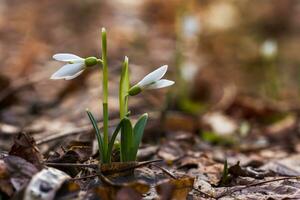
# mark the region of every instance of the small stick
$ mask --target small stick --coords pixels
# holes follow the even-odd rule
[[[67,167],[74,167],[91,168],[95,169],[99,168],[99,165],[97,164],[88,164],[72,163],[45,163],[45,165],[53,167],[60,167],[58,166]]]
[[[276,179],[269,180],[265,181],[263,181],[256,183],[249,184],[243,187],[238,188],[234,188],[230,190],[228,190],[221,194],[216,197],[216,199],[218,199],[225,196],[230,195],[238,191],[240,191],[246,189],[250,187],[253,187],[261,185],[268,183],[279,181],[295,179],[296,180],[300,179],[300,176],[293,176],[291,177],[284,177]]]
[[[106,177],[101,173],[97,174],[99,175],[101,181],[106,184],[110,186],[120,186],[120,185],[115,183]]]
[[[58,166],[67,167],[81,167],[85,168],[101,169],[99,168],[101,164],[89,164],[71,163],[52,163],[46,162],[45,165],[55,167],[60,167]],[[146,165],[156,162],[160,162],[163,160],[159,159],[157,160],[153,160],[141,162],[134,166],[132,166],[125,168],[124,169],[115,171],[116,172],[121,172],[129,170],[140,167]]]
[[[150,165],[160,169],[161,170],[165,173],[172,178],[176,180],[177,178],[177,177],[173,175],[170,171],[160,166],[155,164],[152,164]]]
[[[150,164],[157,162],[160,162],[164,160],[161,159],[156,159],[158,160],[154,160],[139,162],[137,165],[128,167],[118,171],[118,172],[122,172],[137,168]]]
[[[91,178],[99,176],[101,181],[106,184],[110,186],[119,186],[119,185],[113,182],[102,174],[103,173],[98,173],[91,175],[82,177],[74,178],[70,179],[74,181],[79,180],[85,179],[87,178]]]
[[[93,178],[100,175],[100,173],[95,173],[97,174],[93,174],[88,176],[73,178],[71,178],[71,180],[76,181],[76,180],[80,180],[89,178]]]

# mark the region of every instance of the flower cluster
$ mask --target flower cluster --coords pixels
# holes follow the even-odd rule
[[[166,74],[168,67],[167,65],[160,67],[147,75],[140,81],[132,87],[130,87],[128,58],[126,56],[123,63],[120,81],[119,92],[120,120],[119,124],[109,139],[108,126],[108,121],[109,117],[108,108],[108,75],[107,48],[106,31],[103,27],[102,32],[102,55],[101,59],[94,57],[89,57],[83,58],[73,54],[67,53],[58,53],[53,56],[54,60],[65,62],[63,66],[51,76],[51,79],[61,79],[70,80],[79,76],[85,70],[90,67],[96,66],[100,66],[102,70],[102,74],[103,108],[103,133],[101,132],[96,120],[90,111],[87,111],[88,116],[94,128],[98,142],[100,159],[102,163],[111,163],[111,156],[116,138],[119,132],[121,133],[120,152],[120,160],[124,162],[131,161],[135,161],[139,145],[141,141],[148,117],[147,113],[143,114],[133,126],[129,118],[128,105],[128,100],[129,96],[133,96],[138,94],[145,90],[162,88],[170,86],[174,84],[174,81],[161,78]]]

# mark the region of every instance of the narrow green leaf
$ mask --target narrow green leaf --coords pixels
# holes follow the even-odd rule
[[[86,111],[91,122],[96,133],[96,135],[98,143],[100,158],[101,161],[104,162],[105,158],[104,156],[105,154],[103,147],[103,141],[100,130],[98,127],[97,122],[92,113],[88,110],[86,110]]]
[[[224,186],[227,185],[230,179],[229,174],[229,170],[228,166],[227,159],[225,159],[224,164],[222,175],[222,176],[220,180],[218,185],[220,186]]]
[[[124,118],[123,121],[121,128],[121,161],[123,162],[128,161],[132,161],[129,159],[133,156],[130,155],[131,151],[130,149],[134,146],[132,145],[133,141],[133,134],[132,125],[129,119],[128,118]]]
[[[123,119],[126,115],[128,111],[128,103],[127,98],[129,87],[129,76],[128,61],[128,57],[125,57],[122,68],[121,76],[120,80],[119,93],[119,101],[120,115],[120,119]]]
[[[114,144],[116,138],[118,134],[119,133],[123,123],[123,120],[121,120],[113,133],[109,143],[107,154],[107,158],[108,162],[111,162],[111,157]]]
[[[136,157],[138,150],[140,144],[142,139],[145,127],[147,123],[148,118],[148,114],[146,113],[139,118],[135,125],[133,130],[134,136],[133,152],[132,154],[134,155],[134,159],[136,159]]]

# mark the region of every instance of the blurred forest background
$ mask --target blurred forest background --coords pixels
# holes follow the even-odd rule
[[[88,120],[84,112],[84,108],[90,108],[100,117],[100,75],[96,68],[71,81],[53,81],[48,79],[61,64],[52,60],[52,55],[59,52],[68,52],[83,56],[100,55],[100,27],[106,27],[108,31],[109,63],[110,72],[115,74],[110,76],[111,118],[118,116],[117,91],[118,74],[124,54],[129,57],[133,83],[137,81],[151,70],[164,64],[168,64],[170,72],[168,76],[176,81],[176,85],[169,91],[169,95],[159,95],[162,91],[149,92],[143,97],[134,98],[130,103],[133,113],[152,110],[152,107],[177,111],[194,116],[198,116],[211,110],[219,110],[238,119],[242,117],[248,119],[249,110],[255,113],[254,117],[275,108],[283,112],[287,112],[298,109],[299,103],[300,79],[299,33],[300,29],[300,2],[293,0],[191,0],[187,1],[179,0],[160,1],[156,0],[113,0],[109,1],[93,0],[64,0],[47,0],[35,1],[1,0],[0,5],[0,57],[1,61],[0,82],[0,126],[1,136],[5,139],[0,141],[1,148],[7,149],[11,145],[10,134],[23,130],[33,133],[53,133],[87,124]],[[197,129],[198,125],[187,125],[182,129]],[[246,114],[239,110],[241,106],[247,110]]]
[[[106,28],[108,37],[109,85],[109,104],[111,129],[117,124],[119,115],[118,100],[118,83],[123,57],[128,55],[132,85],[151,71],[165,64],[169,65],[167,78],[176,82],[174,86],[167,89],[146,92],[130,99],[129,105],[132,119],[145,112],[149,112],[150,120],[147,126],[138,156],[139,161],[162,159],[161,165],[171,171],[152,165],[136,169],[141,175],[133,178],[147,180],[147,190],[142,192],[143,197],[152,194],[151,200],[163,195],[177,197],[180,192],[183,200],[189,194],[217,199],[226,196],[244,198],[260,199],[261,195],[274,199],[291,198],[300,199],[299,185],[300,167],[300,53],[300,1],[294,0],[108,0],[0,0],[0,166],[0,190],[8,197],[19,194],[22,187],[11,184],[11,179],[16,175],[23,157],[29,167],[24,167],[21,171],[32,170],[32,163],[41,168],[46,167],[43,162],[83,164],[96,162],[97,145],[94,132],[84,110],[88,108],[96,115],[100,125],[102,121],[101,96],[101,74],[98,67],[86,71],[76,79],[54,81],[49,78],[63,64],[53,60],[52,55],[56,53],[73,53],[83,57],[100,55],[101,43],[100,34],[101,26]],[[76,185],[78,191],[85,191],[87,196],[91,194],[102,197],[100,190],[106,194],[117,194],[123,186],[102,187],[93,182],[98,175],[70,166],[58,168],[79,179],[72,179],[71,183]],[[29,176],[25,172],[23,187],[35,173]],[[84,176],[91,174],[93,178],[86,182]],[[169,181],[166,185],[160,184],[159,180]],[[125,192],[130,198],[132,190]],[[150,186],[157,190],[148,192]],[[293,176],[294,181],[288,180],[288,176]],[[183,185],[184,191],[176,192]],[[220,195],[215,196],[216,191],[222,191]],[[272,178],[285,177],[279,181]],[[266,181],[261,185],[260,180]]]

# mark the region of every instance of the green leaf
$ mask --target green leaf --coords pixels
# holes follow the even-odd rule
[[[109,143],[107,154],[107,159],[109,163],[111,161],[111,157],[114,144],[116,138],[118,134],[119,133],[123,123],[123,120],[121,120],[113,133]]]
[[[100,159],[103,163],[105,159],[104,154],[105,156],[105,153],[103,147],[104,147],[103,145],[103,141],[100,130],[98,127],[97,122],[92,113],[88,110],[86,110],[86,111],[91,122],[96,133],[96,135],[98,143],[99,149]]]
[[[224,164],[222,175],[221,179],[220,180],[218,185],[221,186],[226,186],[229,182],[230,181],[229,172],[228,166],[227,159],[225,159]]]
[[[131,153],[131,148],[133,147],[132,142],[133,144],[133,134],[132,125],[129,119],[128,118],[124,118],[122,123],[121,130],[121,161],[123,162],[127,161],[131,161],[132,156]]]
[[[128,57],[125,57],[122,68],[121,76],[120,80],[119,93],[119,100],[120,114],[120,118],[123,119],[126,115],[128,111],[127,112],[128,106],[128,102],[127,98],[129,89],[129,76],[128,61]]]
[[[140,144],[142,139],[145,127],[147,123],[148,118],[148,114],[146,113],[139,118],[134,127],[133,131],[134,135],[134,139],[133,150],[134,159],[136,159],[136,157],[138,150]]]

